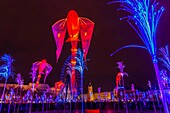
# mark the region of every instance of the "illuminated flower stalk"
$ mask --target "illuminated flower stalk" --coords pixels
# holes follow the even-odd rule
[[[164,66],[170,71],[170,58],[168,49],[168,45],[166,45],[164,49],[162,46],[159,50],[160,50],[160,54],[164,57],[163,58],[159,58],[160,61],[162,61]]]
[[[1,99],[2,97],[2,102],[4,99],[4,95],[6,87],[6,84],[9,76],[13,76],[14,72],[13,73],[14,69],[12,65],[15,60],[9,55],[5,54],[4,55],[0,57],[0,60],[4,63],[1,67],[0,65],[0,76],[1,78],[0,79],[5,78],[4,89],[3,88],[3,93]],[[0,112],[1,112],[2,104],[1,102],[0,108]]]
[[[120,72],[117,74],[116,79],[116,85],[118,89],[118,85],[122,85],[124,88],[124,75],[128,76],[129,75],[125,72],[123,71],[125,70],[123,70],[125,66],[123,65],[123,61],[121,62],[117,62],[118,66],[117,68],[119,68]],[[120,82],[121,80],[122,78],[122,82]]]
[[[31,69],[33,71],[29,73],[31,75],[32,81],[32,91],[34,91],[35,85],[34,83],[36,78],[38,77],[36,75],[38,68],[39,67],[35,66],[34,62]]]
[[[131,84],[131,89],[133,93],[132,94],[134,98],[133,98],[135,101],[136,112],[139,113],[138,109],[137,98],[136,100],[135,88],[134,84]]]
[[[16,82],[17,82],[19,87],[22,88],[24,81],[22,78],[20,73],[18,73],[16,78]]]
[[[123,91],[124,95],[125,102],[126,108],[126,113],[128,113],[127,101],[125,89],[124,84],[124,75],[128,76],[129,75],[125,72],[124,71],[124,67],[126,66],[123,65],[123,61],[121,62],[117,62],[118,66],[117,68],[119,68],[120,72],[118,73],[116,77],[116,82],[117,92],[118,94],[118,82],[119,84],[122,78],[122,85],[124,89],[124,93]]]
[[[20,97],[21,95],[22,87],[24,83],[24,78],[23,80],[20,73],[18,73],[16,79],[14,80],[18,83],[18,87],[19,86],[21,90],[20,91]],[[18,95],[18,90],[17,93]]]
[[[84,69],[87,69],[86,63],[87,59],[85,61],[84,58],[84,54],[80,51],[82,50],[78,49],[77,54],[77,56],[75,58],[77,63],[76,64],[74,68],[76,69],[74,70],[78,70],[80,72],[81,78],[81,87],[80,85],[81,89],[81,91],[82,99],[81,97],[82,101],[82,113],[84,113],[84,98],[83,91],[84,93],[83,88],[83,81],[84,73]]]
[[[80,49],[78,49],[77,54],[77,56],[75,58],[77,63],[75,69],[79,71],[82,77],[84,73],[84,69],[87,69],[86,62],[87,60],[88,62],[88,59],[84,60],[84,56]]]
[[[162,101],[164,108],[165,113],[169,113],[168,107],[167,105],[165,96],[161,82],[161,80],[158,66],[156,52],[157,48],[156,47],[156,30],[161,16],[164,10],[164,7],[157,8],[158,4],[154,0],[152,4],[151,2],[153,0],[118,0],[111,2],[108,4],[115,3],[121,3],[121,8],[117,9],[120,10],[121,10],[129,12],[129,16],[127,16],[119,19],[121,20],[126,19],[127,21],[130,25],[135,31],[141,39],[145,45],[152,58],[152,60],[155,70],[157,78],[158,83],[160,90],[162,98]]]
[[[127,21],[130,25],[136,32],[140,38],[141,38],[145,45],[148,51],[152,57],[153,62],[157,62],[156,53],[156,31],[158,24],[159,21],[162,14],[164,10],[164,9],[162,6],[158,11],[157,8],[158,3],[156,3],[150,4],[150,0],[140,0],[142,1],[136,0],[117,0],[109,3],[121,3],[121,8],[117,9],[126,11],[130,13],[130,15],[122,18],[120,18],[120,20],[127,19]]]
[[[167,74],[167,71],[162,69],[160,72],[162,84],[163,84],[164,88],[167,88],[168,87],[168,83],[170,83],[170,79],[169,81]]]
[[[21,97],[22,87],[24,83],[24,78],[23,80],[20,73],[18,73],[16,79],[15,80],[18,84],[18,85],[20,88],[20,92],[19,97]],[[19,112],[19,108],[20,104],[18,106],[17,113]],[[18,91],[19,87],[17,90],[17,94],[18,96]],[[15,107],[16,107],[16,106],[15,105]]]

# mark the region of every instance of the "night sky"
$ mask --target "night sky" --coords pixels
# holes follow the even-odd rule
[[[89,71],[85,70],[84,80],[85,84],[84,83],[85,93],[87,90],[87,85],[90,79],[93,86],[94,91],[97,91],[97,87],[101,87],[103,91],[110,91],[114,88],[115,84],[115,77],[119,70],[118,70],[116,62],[123,61],[125,65],[124,71],[128,73],[130,77],[125,77],[125,87],[130,88],[133,82],[136,88],[145,89],[147,88],[147,81],[150,80],[153,85],[153,89],[157,86],[156,77],[152,63],[151,58],[149,54],[146,50],[137,48],[124,49],[110,58],[110,54],[117,49],[121,47],[126,45],[133,44],[143,45],[142,41],[131,27],[127,23],[126,21],[120,21],[119,18],[128,14],[121,11],[116,11],[116,8],[118,8],[119,4],[114,4],[110,5],[106,4],[111,0],[2,0],[0,4],[0,55],[7,53],[11,55],[15,60],[14,66],[15,68],[15,73],[21,73],[24,78],[26,84],[32,81],[29,74],[33,62],[42,60],[43,58],[47,59],[47,62],[52,65],[53,69],[47,78],[46,82],[52,87],[56,81],[59,81],[61,69],[65,60],[70,54],[70,50],[71,46],[70,43],[64,43],[63,49],[60,57],[58,63],[56,63],[56,57],[55,53],[56,49],[55,43],[51,27],[55,22],[61,19],[66,18],[68,12],[72,9],[76,10],[79,16],[88,18],[95,23],[95,26],[90,47],[88,53],[87,58],[91,60],[87,63],[88,70]],[[164,5],[165,10],[161,18],[158,26],[157,35],[157,44],[158,48],[170,44],[170,0],[160,0],[160,5]],[[7,83],[15,83],[15,80],[10,77]],[[159,63],[161,70],[162,68],[161,63]],[[67,34],[65,39],[69,38]],[[3,78],[0,82],[4,82]],[[43,80],[43,74],[42,77]]]

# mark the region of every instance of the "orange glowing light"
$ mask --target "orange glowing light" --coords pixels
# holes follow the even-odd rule
[[[77,48],[72,48],[71,51],[73,52],[77,52]]]
[[[87,32],[85,32],[84,35],[87,36]]]
[[[60,33],[58,33],[58,37],[60,37]]]
[[[76,64],[76,62],[77,61],[73,60],[72,59],[71,64],[75,65],[73,64]]]

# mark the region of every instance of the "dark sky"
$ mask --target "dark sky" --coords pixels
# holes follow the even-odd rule
[[[125,67],[124,71],[128,73],[130,77],[125,77],[125,87],[130,88],[131,84],[134,83],[136,88],[147,88],[147,81],[150,80],[152,84],[156,84],[156,78],[150,55],[148,53],[146,50],[135,48],[125,49],[110,57],[110,54],[117,49],[125,45],[136,44],[143,45],[143,43],[136,33],[134,31],[127,23],[126,21],[119,21],[119,18],[127,14],[121,11],[116,11],[116,8],[120,5],[116,4],[109,5],[105,4],[111,0],[3,0],[0,4],[0,55],[7,53],[13,56],[16,61],[15,61],[14,65],[15,69],[15,73],[21,73],[27,85],[31,80],[29,73],[33,62],[42,60],[43,58],[47,59],[48,63],[52,65],[53,69],[49,75],[46,82],[53,86],[56,81],[59,81],[61,69],[63,65],[64,61],[70,54],[70,43],[64,43],[63,49],[58,63],[56,65],[55,58],[55,52],[56,48],[54,38],[52,33],[51,26],[57,21],[63,18],[66,18],[68,12],[72,9],[76,10],[80,17],[84,17],[88,18],[94,22],[95,26],[89,51],[87,57],[91,60],[87,63],[88,71],[85,71],[85,92],[87,89],[87,85],[90,79],[96,92],[98,87],[102,87],[102,91],[108,91],[112,90],[115,85],[115,78],[118,71],[116,62],[123,61],[126,67]],[[158,26],[157,35],[157,42],[158,48],[170,43],[170,0],[161,0],[160,5],[165,5],[165,10]],[[14,79],[10,78],[9,79],[8,83],[14,83]],[[4,82],[2,79],[0,82]]]

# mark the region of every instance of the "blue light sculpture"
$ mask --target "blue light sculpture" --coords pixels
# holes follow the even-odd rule
[[[163,66],[165,66],[170,72],[170,58],[168,49],[168,45],[166,45],[164,49],[162,46],[159,50],[160,50],[159,54],[160,52],[160,55],[164,56],[159,58],[159,59],[162,63],[163,61]]]
[[[82,100],[82,113],[84,113],[84,103],[83,88],[83,82],[84,72],[85,68],[87,71],[86,61],[90,60],[88,59],[84,60],[84,55],[81,50],[82,49],[78,49],[77,53],[76,54],[75,61],[76,59],[76,64],[74,68],[76,70],[80,73],[80,79],[81,77],[80,84],[80,89],[82,97],[81,100],[82,98],[81,102]],[[65,61],[63,66],[62,69],[60,77],[60,80],[64,80],[65,78],[65,74],[67,74],[71,76],[72,71],[71,62],[70,64],[71,58],[71,54]],[[68,84],[71,84],[66,82],[62,81],[65,83],[66,83],[66,95],[67,95],[67,91],[68,87],[67,83]],[[66,98],[68,97],[66,96],[65,100],[66,102]]]
[[[157,6],[158,6],[158,3],[156,3],[156,0],[147,0],[117,0],[110,2],[107,4],[117,3],[121,3],[121,8],[118,8],[118,10],[121,10],[129,12],[129,15],[119,19],[121,20],[126,19],[127,21],[130,25],[135,31],[141,39],[145,45],[152,58],[152,60],[155,70],[157,78],[158,83],[160,90],[162,98],[162,101],[164,108],[165,113],[169,113],[168,107],[167,105],[165,96],[164,91],[162,86],[161,81],[157,60],[156,49],[157,51],[156,42],[156,32],[159,20],[164,10],[164,8],[162,5],[159,9]]]
[[[1,99],[2,97],[2,102],[4,99],[4,95],[6,87],[7,79],[8,81],[9,76],[13,76],[14,75],[14,71],[13,73],[14,69],[12,65],[15,60],[9,55],[5,54],[4,55],[0,57],[0,62],[1,60],[4,64],[3,63],[0,67],[0,79],[5,78],[4,89],[3,88],[3,93]],[[2,104],[1,102],[0,107],[0,111],[1,113]]]
[[[84,113],[84,98],[83,91],[84,93],[83,88],[83,83],[84,73],[84,69],[87,69],[86,62],[87,60],[88,62],[88,59],[84,60],[84,56],[83,52],[79,49],[78,48],[77,55],[75,58],[77,63],[76,64],[74,68],[76,69],[74,70],[78,70],[80,72],[81,78],[81,84],[80,84],[82,99],[81,97],[82,101],[81,99],[82,103],[82,113]]]
[[[167,89],[168,87],[169,82],[170,84],[170,79],[168,78],[167,71],[163,69],[160,71],[160,72],[162,84],[163,84],[164,89]]]

